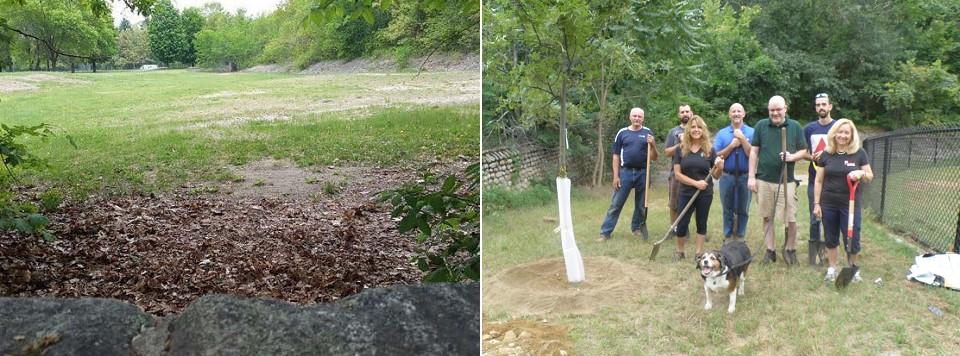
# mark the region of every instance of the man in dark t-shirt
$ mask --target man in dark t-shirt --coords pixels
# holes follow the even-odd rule
[[[679,124],[670,130],[665,140],[664,153],[668,159],[672,159],[680,146],[682,136],[684,132],[684,127],[694,114],[690,105],[686,104],[681,104],[678,108],[678,114]],[[677,205],[679,186],[675,179],[673,170],[669,168],[668,179],[668,205],[670,212],[671,219],[669,224],[672,224],[677,218],[679,211]]]
[[[648,153],[651,161],[656,161],[658,157],[653,132],[648,128],[643,126],[644,120],[644,111],[640,108],[633,108],[630,112],[630,119],[631,125],[618,131],[611,147],[613,176],[613,197],[602,224],[598,241],[605,241],[609,239],[617,223],[621,211],[631,190],[635,191],[635,208],[631,226],[634,234],[642,235],[644,240],[649,238],[644,218],[645,214],[641,215],[645,193],[645,185]]]
[[[813,213],[814,201],[814,191],[816,172],[818,168],[817,163],[819,156],[827,146],[827,134],[836,121],[831,116],[832,104],[827,93],[820,93],[815,96],[815,110],[819,119],[810,122],[804,128],[804,135],[808,149],[804,159],[811,161],[808,169],[807,190],[809,219],[808,264],[812,266],[818,264],[824,264],[823,244],[821,240],[821,222]]]

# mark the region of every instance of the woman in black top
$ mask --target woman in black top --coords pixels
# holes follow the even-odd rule
[[[840,238],[845,238],[847,229],[849,210],[849,188],[847,184],[848,176],[851,181],[870,182],[874,177],[865,151],[860,148],[860,140],[856,127],[850,119],[839,119],[827,134],[827,147],[820,157],[818,164],[821,168],[817,170],[814,191],[814,201],[813,214],[822,220],[824,230],[829,266],[825,276],[826,281],[834,281],[837,277],[838,248]],[[856,191],[853,230],[853,235],[849,243],[845,243],[849,264],[857,265],[857,257],[860,250],[860,226],[861,214],[860,193],[864,187],[858,186]],[[862,280],[858,269],[852,280],[858,282]]]
[[[677,207],[679,213],[686,206],[697,190],[701,191],[689,210],[681,217],[676,229],[677,239],[677,251],[674,258],[680,260],[685,258],[684,251],[685,242],[691,217],[695,211],[697,216],[696,223],[697,230],[696,251],[697,256],[702,255],[707,225],[707,218],[712,200],[712,181],[707,180],[707,175],[712,175],[715,180],[721,175],[723,168],[723,159],[713,153],[709,130],[701,117],[694,115],[686,125],[681,142],[681,151],[673,156],[673,168],[676,180],[680,183],[679,195]]]

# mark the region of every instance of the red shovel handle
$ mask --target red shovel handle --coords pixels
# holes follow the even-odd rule
[[[848,174],[846,178],[849,191],[849,201],[848,220],[847,237],[852,239],[853,235],[853,227],[855,208],[855,204],[856,190],[860,180],[853,181]]]

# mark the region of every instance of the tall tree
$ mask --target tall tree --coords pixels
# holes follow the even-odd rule
[[[148,26],[148,31],[151,50],[154,58],[166,65],[181,61],[184,57],[187,50],[187,42],[185,37],[178,10],[174,8],[170,0],[160,0],[151,9],[152,13]]]
[[[184,9],[180,19],[184,37],[186,42],[186,50],[180,61],[186,64],[195,65],[197,61],[197,57],[195,44],[196,40],[196,35],[202,30],[204,23],[204,18],[199,8],[193,7]]]
[[[117,66],[128,69],[138,67],[143,64],[151,62],[150,56],[151,52],[149,45],[149,38],[147,32],[144,28],[138,26],[125,30],[119,32],[117,43],[118,49],[117,54],[114,60]]]

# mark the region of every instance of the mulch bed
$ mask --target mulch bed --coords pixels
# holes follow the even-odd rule
[[[269,297],[300,303],[330,302],[367,288],[418,283],[423,274],[409,262],[416,246],[413,239],[398,233],[387,209],[369,203],[248,198],[172,193],[158,196],[140,195],[94,199],[66,206],[48,216],[57,241],[50,243],[39,238],[0,232],[0,296],[110,297],[131,302],[154,314],[176,313],[204,293],[227,293],[253,297]]]

